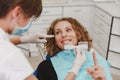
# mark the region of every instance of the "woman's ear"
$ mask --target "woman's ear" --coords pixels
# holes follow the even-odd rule
[[[77,37],[78,42],[81,38],[81,35],[79,34]]]
[[[57,45],[57,43],[55,42],[56,47]]]

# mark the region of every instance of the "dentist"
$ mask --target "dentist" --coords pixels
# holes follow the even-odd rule
[[[35,19],[41,14],[42,10],[42,0],[0,0],[0,80],[37,80],[35,76],[33,74],[33,70],[29,63],[21,51],[9,41],[9,38],[7,37],[7,33],[10,34],[21,34],[29,29],[30,26],[33,19],[33,18]],[[26,41],[24,40],[23,40],[24,42]]]

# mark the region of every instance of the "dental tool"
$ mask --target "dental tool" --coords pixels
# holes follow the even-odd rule
[[[75,49],[77,47],[70,42],[67,42],[66,40],[64,47],[64,49],[68,50],[73,49]]]
[[[82,41],[84,42],[78,42],[78,45],[80,49],[84,50],[88,50],[88,42]]]
[[[53,38],[55,36],[53,35],[48,35],[42,34],[38,37],[41,38]]]
[[[72,44],[69,42],[65,42],[64,49],[68,50],[78,48],[76,47],[79,46],[79,49],[86,50],[88,50],[88,42],[78,42],[78,44],[77,46],[76,46]]]

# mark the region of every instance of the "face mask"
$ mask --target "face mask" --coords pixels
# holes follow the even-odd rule
[[[32,19],[31,18],[26,26],[22,28],[18,26],[13,29],[15,30],[11,33],[14,35],[19,35],[28,31],[32,23]]]

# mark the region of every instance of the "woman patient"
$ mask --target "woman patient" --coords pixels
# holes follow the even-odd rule
[[[47,51],[49,56],[50,56],[50,59],[44,61],[39,65],[37,71],[38,69],[37,78],[40,80],[112,80],[111,75],[109,71],[109,67],[107,61],[98,54],[94,52],[91,53],[92,41],[89,35],[87,30],[76,20],[72,18],[60,18],[62,19],[57,19],[52,23],[47,32],[48,35],[54,35],[54,38],[49,38],[45,44],[45,47]],[[79,47],[74,48],[76,49],[65,50],[64,47],[66,43],[67,42],[73,45],[77,46],[78,44],[78,42],[84,42],[82,41],[88,42],[88,50],[86,51],[81,51],[80,52]]]

